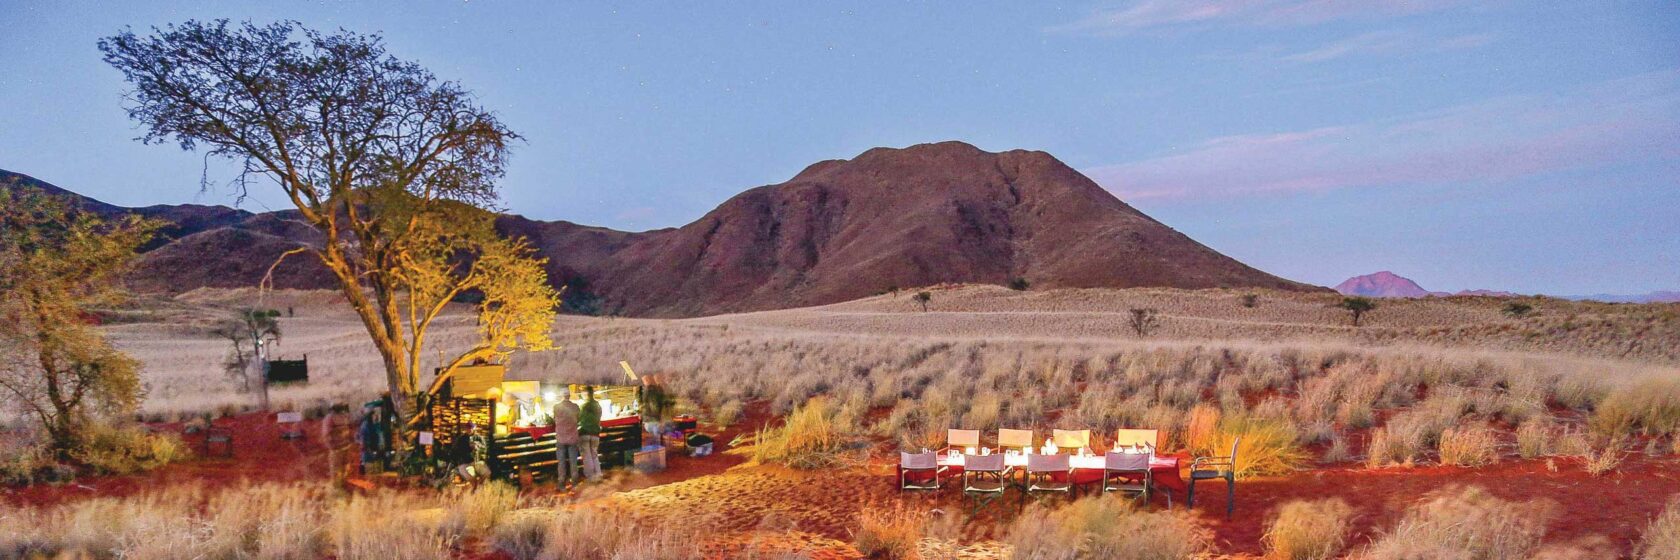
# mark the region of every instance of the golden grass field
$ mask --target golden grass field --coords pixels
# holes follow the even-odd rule
[[[353,527],[384,515],[376,502],[310,498],[318,487],[252,490],[297,520],[238,509],[221,517],[189,511],[218,496],[167,489],[142,499],[90,500],[0,518],[30,531],[23,547],[144,551],[169,540],[168,532],[124,525],[133,542],[86,541],[106,532],[41,532],[44,523],[91,523],[153,500],[232,542],[207,540],[194,550],[246,555],[255,527],[309,520],[274,549],[370,558],[393,554],[476,559],[475,541],[513,557],[687,558],[699,551],[779,549],[769,558],[1031,558],[1261,556],[1276,558],[1658,558],[1680,538],[1680,505],[1665,507],[1680,489],[1672,473],[1680,437],[1680,304],[1618,305],[1525,298],[1535,311],[1520,319],[1505,315],[1506,299],[1475,297],[1384,301],[1355,329],[1333,294],[1162,289],[1014,291],[994,286],[939,286],[924,313],[909,291],[819,307],[685,319],[559,317],[553,331],[561,350],[514,356],[509,377],[584,382],[622,379],[617,363],[627,359],[641,374],[658,373],[714,430],[733,424],[753,409],[766,428],[739,441],[742,466],[588,499],[583,511],[491,492],[442,509],[441,520],[405,521],[419,539],[355,540]],[[968,521],[930,511],[961,511],[961,495],[907,502],[888,490],[897,449],[940,448],[946,428],[1093,429],[1099,441],[1116,427],[1161,429],[1163,451],[1194,455],[1226,450],[1241,435],[1237,518],[1224,520],[1221,501],[1168,511],[1105,499]],[[315,410],[372,397],[384,387],[383,373],[358,321],[332,292],[200,290],[172,298],[148,297],[102,314],[113,342],[145,363],[142,420],[157,421],[250,410],[257,400],[221,371],[228,343],[209,334],[213,322],[240,306],[285,310],[279,357],[310,356],[311,383],[274,391],[278,406]],[[467,343],[475,324],[463,307],[442,319],[430,344],[442,354]],[[1158,309],[1160,327],[1143,337],[1127,323],[1132,308]],[[408,509],[438,508],[433,497],[375,496]],[[602,528],[583,545],[566,538],[578,525]]]

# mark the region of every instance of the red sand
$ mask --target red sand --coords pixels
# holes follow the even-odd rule
[[[1313,469],[1288,476],[1239,482],[1235,515],[1225,520],[1223,482],[1204,483],[1194,514],[1212,530],[1218,552],[1239,556],[1260,554],[1263,527],[1278,505],[1291,500],[1341,497],[1359,513],[1351,545],[1360,545],[1397,521],[1406,507],[1433,491],[1454,485],[1478,485],[1506,499],[1549,499],[1561,505],[1546,540],[1549,545],[1573,547],[1572,557],[1620,557],[1628,555],[1644,527],[1680,489],[1680,476],[1674,458],[1650,458],[1634,453],[1613,473],[1597,478],[1587,475],[1576,458],[1556,458],[1557,472],[1548,471],[1545,460],[1510,461],[1478,469],[1433,466],[1373,470],[1342,467]],[[954,513],[966,510],[967,502],[950,487],[936,496],[896,493],[890,460],[881,457],[862,469],[811,472],[768,466],[742,466],[742,456],[722,453],[736,434],[762,426],[769,416],[763,406],[753,406],[735,428],[716,435],[718,453],[707,458],[669,457],[667,470],[656,474],[619,476],[616,488],[624,491],[607,498],[628,507],[679,522],[701,524],[719,538],[706,547],[722,558],[746,549],[817,546],[825,557],[856,557],[848,546],[858,510],[866,503],[905,500],[920,507]],[[330,459],[353,460],[354,445],[343,426],[329,432],[330,445],[323,445],[322,420],[304,423],[305,440],[284,440],[268,415],[246,415],[217,421],[236,432],[233,458],[199,457],[142,475],[84,478],[71,485],[3,489],[5,502],[44,505],[93,496],[124,496],[166,485],[197,484],[216,489],[246,481],[330,480]],[[999,524],[1017,516],[1020,501],[1013,493],[992,506],[964,531],[968,539],[995,538]],[[1175,507],[1183,508],[1183,493],[1175,493]],[[552,486],[542,485],[531,492],[553,492]]]

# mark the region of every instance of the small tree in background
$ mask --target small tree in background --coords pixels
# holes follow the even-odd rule
[[[238,311],[235,315],[213,329],[213,333],[230,341],[230,353],[223,365],[225,371],[230,378],[241,382],[241,392],[250,390],[250,379],[254,368],[261,384],[261,408],[266,411],[269,407],[266,377],[261,369],[268,357],[267,349],[270,344],[278,343],[281,337],[281,331],[278,323],[279,311],[271,309],[256,309],[246,308]]]
[[[1018,291],[1026,291],[1030,286],[1030,282],[1026,279],[1022,277],[1016,277],[1009,281],[1008,286],[1010,289]]]
[[[1144,337],[1148,336],[1158,328],[1159,324],[1158,311],[1152,308],[1132,308],[1130,311],[1130,317],[1129,324],[1134,331],[1139,336]]]
[[[1532,312],[1533,308],[1531,305],[1521,302],[1509,302],[1504,307],[1503,312],[1508,316],[1515,318],[1521,318]]]
[[[1359,327],[1364,314],[1377,308],[1376,302],[1366,297],[1352,296],[1354,297],[1344,297],[1337,307],[1348,310],[1351,314],[1353,327]]]
[[[40,423],[56,456],[64,460],[83,447],[95,415],[122,416],[134,411],[142,396],[138,361],[113,347],[100,331],[86,324],[90,306],[119,303],[126,295],[118,282],[138,248],[150,239],[160,223],[132,215],[110,223],[90,213],[74,211],[62,200],[35,189],[0,188],[0,388],[4,403]]]
[[[1241,305],[1246,308],[1253,308],[1257,306],[1259,298],[1258,294],[1243,294],[1239,299]]]
[[[931,293],[926,291],[920,291],[913,295],[913,300],[920,304],[922,311],[925,312],[928,310],[928,305],[931,300]]]

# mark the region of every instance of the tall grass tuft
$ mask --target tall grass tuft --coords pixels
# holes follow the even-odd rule
[[[1616,437],[1639,433],[1661,436],[1680,432],[1680,379],[1666,378],[1655,378],[1612,390],[1596,407],[1589,423],[1593,430],[1603,436]]]
[[[753,459],[761,463],[777,463],[804,469],[826,468],[851,463],[856,459],[857,437],[855,426],[847,425],[849,417],[832,408],[826,398],[819,397],[811,399],[794,410],[783,425],[758,430],[751,450]]]
[[[1476,486],[1463,489],[1444,491],[1409,510],[1396,527],[1384,533],[1374,541],[1361,557],[1370,560],[1408,560],[1424,558],[1463,558],[1493,560],[1525,560],[1532,558],[1546,532],[1547,523],[1555,514],[1555,505],[1545,502],[1514,502],[1501,499]]]
[[[853,535],[853,542],[858,551],[868,557],[890,560],[908,560],[917,558],[917,548],[928,520],[925,515],[914,509],[899,503],[894,505],[880,504],[867,505],[860,510],[858,517],[858,528]]]
[[[1209,538],[1190,518],[1180,513],[1139,511],[1132,500],[1110,495],[1083,498],[1054,511],[1035,511],[1019,516],[1011,528],[1006,540],[1013,548],[1013,558],[1040,560],[1068,560],[1090,558],[1124,558],[1138,560],[1177,560],[1195,557],[1209,548]]]
[[[1637,559],[1642,560],[1680,560],[1680,499],[1670,500],[1664,511],[1651,521],[1644,532],[1637,550]]]
[[[1234,470],[1238,479],[1253,477],[1285,474],[1297,470],[1307,459],[1309,455],[1299,446],[1296,429],[1286,420],[1243,415],[1225,417],[1219,421],[1217,429],[1202,446],[1201,452],[1208,455],[1223,456],[1230,454],[1234,442],[1238,445]]]
[[[1293,501],[1283,504],[1263,537],[1267,550],[1266,558],[1270,560],[1327,560],[1342,550],[1353,515],[1353,509],[1339,497],[1315,501]]]
[[[1444,465],[1476,467],[1497,463],[1499,457],[1497,438],[1491,430],[1482,426],[1460,426],[1443,431],[1438,446],[1439,460]]]

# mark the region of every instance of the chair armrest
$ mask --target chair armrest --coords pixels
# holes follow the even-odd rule
[[[1233,466],[1234,462],[1231,457],[1225,456],[1212,456],[1208,457],[1200,457],[1194,458],[1191,464],[1192,469],[1198,466]]]

